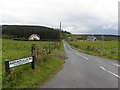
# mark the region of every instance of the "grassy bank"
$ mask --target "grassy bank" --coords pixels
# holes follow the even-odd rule
[[[119,49],[118,51],[118,41],[104,41],[104,48],[102,51],[102,42],[100,41],[93,42],[89,41],[82,41],[76,40],[78,41],[70,41],[69,43],[72,47],[81,52],[87,53],[93,55],[104,57],[114,59],[120,60],[118,58]]]
[[[59,44],[58,42],[43,42],[23,41],[17,41],[5,39],[3,41],[3,45],[2,52],[3,50],[2,59],[2,68],[3,84],[3,88],[31,88],[40,87],[43,83],[44,82],[59,69],[64,62],[64,58],[56,57],[55,54],[59,54],[57,55],[64,57],[64,51],[62,43]],[[39,49],[39,57],[37,61],[36,62],[36,66],[35,70],[32,70],[31,67],[31,63],[27,64],[13,68],[11,68],[11,74],[7,77],[5,77],[4,62],[6,59],[10,60],[19,59],[19,58],[31,56],[31,46],[32,44],[36,44]],[[53,49],[49,52],[48,52],[43,48],[45,47],[53,47]]]

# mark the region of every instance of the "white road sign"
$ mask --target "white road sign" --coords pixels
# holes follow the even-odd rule
[[[28,58],[23,58],[18,60],[10,61],[9,62],[9,67],[13,67],[18,66],[24,64],[29,63],[33,61],[33,57],[26,57]]]

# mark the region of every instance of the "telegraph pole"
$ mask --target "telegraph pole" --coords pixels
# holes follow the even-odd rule
[[[60,21],[60,25],[59,36],[59,41],[61,41],[61,23]]]
[[[61,21],[60,23],[60,32],[61,30]]]
[[[101,36],[102,42],[102,53],[104,53],[104,35]]]

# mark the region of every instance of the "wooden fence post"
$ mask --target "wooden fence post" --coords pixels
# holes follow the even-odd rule
[[[36,57],[36,45],[34,43],[32,46],[32,55],[33,59],[32,64],[32,69],[35,69],[35,65]]]
[[[5,67],[6,75],[7,77],[10,73],[9,61],[7,59],[5,62]]]
[[[32,44],[32,49],[31,47],[32,52],[32,56],[35,55],[35,44]]]

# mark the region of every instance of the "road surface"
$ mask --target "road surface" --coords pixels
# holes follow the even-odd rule
[[[44,88],[118,88],[118,82],[120,78],[120,76],[118,74],[118,67],[120,67],[120,66],[116,60],[111,60],[99,57],[86,54],[82,53],[79,52],[74,50],[65,42],[64,43],[64,47],[66,55],[67,55],[68,59],[65,60],[65,63],[63,69],[59,72],[50,80],[41,87]]]

